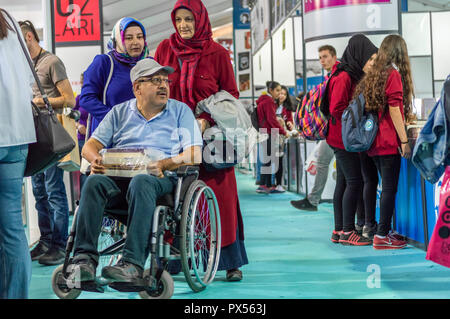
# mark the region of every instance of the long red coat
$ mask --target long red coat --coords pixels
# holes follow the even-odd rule
[[[209,47],[205,48],[199,61],[194,75],[195,83],[195,88],[193,95],[196,104],[200,101],[213,95],[221,90],[225,90],[238,99],[239,95],[229,54],[221,45],[211,41]],[[212,172],[208,172],[201,165],[199,178],[212,188],[217,198],[220,210],[222,237],[222,247],[226,247],[236,241],[236,228],[239,224],[239,229],[240,239],[244,240],[243,224],[240,209],[234,168],[225,169]],[[179,81],[181,70],[180,63],[170,46],[169,40],[165,39],[157,48],[154,58],[157,62],[164,66],[171,66],[176,71],[168,76],[172,81],[170,88],[170,97],[181,101],[181,94]],[[215,123],[207,113],[202,113],[200,117],[208,120],[212,127]],[[195,112],[195,105],[188,105]]]

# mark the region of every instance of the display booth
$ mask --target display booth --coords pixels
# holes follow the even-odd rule
[[[356,33],[364,33],[378,48],[387,34],[400,33],[407,43],[412,71],[415,93],[413,109],[419,120],[425,120],[439,97],[443,83],[450,71],[450,61],[447,56],[450,51],[450,38],[445,30],[450,30],[450,11],[428,12],[402,12],[401,2],[394,0],[372,0],[328,2],[320,1],[295,1],[276,1],[258,0],[251,10],[252,52],[254,87],[254,101],[258,98],[267,81],[273,80],[289,87],[290,93],[294,95],[311,89],[324,80],[324,73],[318,59],[318,47],[328,44],[336,48],[338,58],[341,56],[351,36]],[[433,185],[424,180],[409,160],[402,159],[401,171],[394,220],[394,228],[400,233],[408,237],[411,243],[426,250],[437,218],[438,210],[439,182]],[[314,183],[314,175],[307,171],[305,163],[315,148],[315,143],[297,138],[290,138],[286,144],[283,169],[285,185],[289,191],[301,194],[308,194]],[[335,159],[330,165],[329,177],[322,199],[332,200],[335,184]],[[290,11],[281,18],[272,18],[281,8],[289,7]],[[272,16],[271,24],[262,18]],[[379,215],[379,198],[377,204],[377,215]]]

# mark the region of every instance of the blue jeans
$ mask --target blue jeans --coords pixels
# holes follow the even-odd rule
[[[58,247],[64,250],[68,235],[68,229],[69,213],[67,196],[63,180],[63,175],[64,171],[55,164],[44,172],[37,174],[32,177],[33,192],[36,202],[35,206],[38,213],[38,223],[41,235],[39,240],[48,247]]]
[[[8,147],[0,147],[0,299],[6,298],[21,299],[28,298],[28,289],[31,278],[31,258],[28,248],[28,244],[23,225],[21,204],[23,175],[25,167],[28,150],[28,144]]]

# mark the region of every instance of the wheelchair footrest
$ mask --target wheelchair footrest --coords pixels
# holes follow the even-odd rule
[[[146,290],[146,286],[144,280],[137,282],[113,282],[109,284],[109,287],[122,292],[140,292]]]
[[[88,281],[86,282],[81,282],[81,290],[85,291],[94,292],[104,293],[104,289],[99,282],[95,281]]]

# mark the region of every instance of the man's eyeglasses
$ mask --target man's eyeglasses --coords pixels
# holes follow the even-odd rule
[[[156,86],[160,86],[163,81],[168,87],[172,82],[172,80],[159,78],[145,78],[137,81],[140,83],[143,82],[150,82],[154,85]]]

